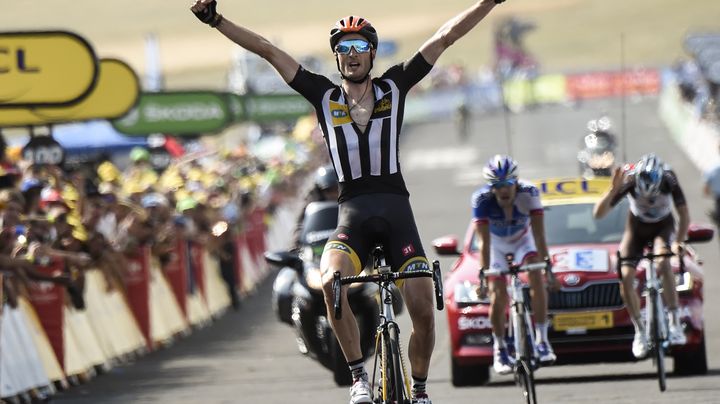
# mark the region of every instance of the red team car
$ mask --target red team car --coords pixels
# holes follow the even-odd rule
[[[616,254],[624,229],[628,206],[625,199],[602,220],[594,220],[592,213],[594,204],[611,184],[608,179],[560,179],[536,182],[544,205],[546,235],[555,274],[561,285],[560,291],[549,293],[548,300],[551,324],[549,338],[557,356],[557,364],[565,364],[636,361],[631,351],[634,329],[621,298],[616,262]],[[478,260],[477,237],[470,222],[463,245],[453,236],[440,237],[433,242],[436,252],[441,255],[459,255],[445,281],[445,299],[451,339],[452,383],[457,386],[484,384],[488,381],[493,360],[493,345],[489,312],[489,301],[478,299]],[[703,304],[703,277],[702,264],[692,247],[688,246],[685,258],[685,272],[678,287],[683,326],[687,337],[687,345],[671,348],[670,355],[674,357],[675,374],[703,374],[707,372],[707,365],[702,308]],[[714,234],[711,227],[691,225],[688,238],[688,243],[709,241]],[[637,275],[638,289],[642,289],[645,276],[642,262]],[[677,257],[671,261],[677,277],[681,278]],[[526,287],[526,299],[530,298]]]

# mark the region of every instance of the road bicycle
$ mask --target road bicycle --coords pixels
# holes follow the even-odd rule
[[[650,346],[649,353],[656,368],[660,392],[666,391],[666,381],[665,356],[669,344],[668,337],[668,320],[662,297],[662,278],[658,276],[655,267],[655,259],[672,257],[677,254],[670,252],[657,254],[653,252],[653,243],[647,245],[649,252],[637,257],[622,257],[618,250],[617,255],[617,274],[622,277],[621,267],[623,263],[633,263],[648,259],[649,265],[645,272],[645,283],[643,289],[643,295],[645,299],[645,330],[647,340]],[[684,261],[681,255],[679,260],[680,272],[680,283],[683,279],[684,267]]]
[[[377,328],[375,341],[375,355],[373,367],[371,390],[375,395],[373,402],[379,404],[411,404],[410,380],[404,360],[399,337],[400,329],[395,320],[393,301],[395,297],[391,290],[391,286],[396,280],[424,277],[428,277],[433,279],[437,310],[442,310],[444,305],[441,272],[439,262],[434,260],[432,270],[427,270],[407,272],[393,272],[387,264],[381,247],[376,247],[373,253],[373,273],[365,275],[342,277],[338,271],[334,273],[333,287],[334,299],[334,314],[336,319],[340,319],[342,315],[340,300],[342,285],[348,285],[356,283],[376,283],[380,290],[380,320]],[[375,382],[379,380],[376,388]],[[379,370],[379,379],[377,374]]]
[[[531,316],[530,302],[526,301],[523,291],[523,284],[519,276],[522,272],[549,269],[550,265],[549,261],[521,265],[514,262],[514,254],[506,254],[508,269],[505,271],[482,269],[479,276],[481,288],[487,289],[485,276],[508,274],[511,278],[510,287],[510,321],[508,325],[508,336],[514,343],[514,352],[515,364],[513,370],[515,383],[522,389],[524,401],[528,404],[533,404],[537,403],[535,387],[534,372],[540,364],[536,353]]]

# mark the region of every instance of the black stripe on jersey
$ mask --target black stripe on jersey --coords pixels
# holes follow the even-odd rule
[[[360,154],[360,158],[362,177],[371,175],[370,162],[370,147],[368,137],[371,127],[373,124],[373,120],[369,119],[365,132],[361,131],[357,124],[354,121],[352,125],[354,129],[358,134],[358,142]]]

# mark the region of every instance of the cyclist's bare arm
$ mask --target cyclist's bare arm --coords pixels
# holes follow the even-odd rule
[[[545,234],[544,220],[544,216],[541,214],[530,215],[530,222],[533,235],[537,250],[541,258],[543,259],[549,256]]]
[[[682,243],[687,239],[687,235],[690,221],[688,205],[684,204],[679,206],[675,206],[678,214],[678,228],[676,236],[677,242]]]
[[[495,0],[481,0],[471,7],[456,16],[447,22],[428,40],[421,46],[420,52],[426,61],[431,64],[435,63],[443,52],[455,42],[466,34],[476,26],[493,8],[496,5]]]
[[[602,219],[612,208],[610,205],[612,200],[615,196],[622,186],[624,179],[624,174],[621,167],[617,167],[613,173],[611,186],[602,197],[595,205],[594,208],[593,215],[595,219]]]
[[[267,60],[279,73],[287,84],[293,80],[299,67],[299,63],[287,53],[276,46],[262,36],[234,23],[223,16],[222,20],[216,28],[225,36],[240,46],[254,53]],[[196,0],[190,10],[196,12],[204,10],[212,0]]]
[[[490,236],[489,223],[475,222],[475,230],[477,234],[479,242],[478,243],[478,247],[480,252],[479,259],[479,263],[481,268],[489,268],[490,262]]]

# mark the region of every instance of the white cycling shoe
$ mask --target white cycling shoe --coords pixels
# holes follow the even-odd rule
[[[354,383],[350,390],[350,404],[372,404],[371,392],[369,382],[366,380],[361,378],[354,381]]]
[[[672,324],[669,326],[668,339],[670,345],[685,345],[687,342],[687,338],[681,326]]]
[[[539,362],[544,366],[548,366],[554,364],[557,358],[549,342],[543,341],[537,344],[536,349],[538,356]]]
[[[648,354],[649,350],[649,345],[644,333],[640,332],[636,332],[633,339],[632,348],[632,353],[636,359],[641,359],[645,358]]]
[[[432,402],[427,395],[428,394],[419,394],[419,395],[413,398],[411,402],[413,404],[432,404]]]
[[[513,372],[513,368],[515,364],[515,360],[508,353],[507,348],[501,348],[494,350],[494,359],[493,368],[495,372],[501,375],[505,375],[509,374]]]

